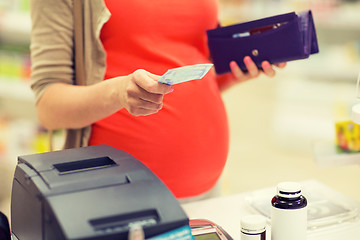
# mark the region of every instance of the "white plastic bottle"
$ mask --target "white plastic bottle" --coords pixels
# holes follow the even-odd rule
[[[297,183],[293,182],[284,182],[277,185],[277,195],[273,197],[272,201],[271,214],[271,240],[306,240],[307,232],[307,201],[305,197],[301,193],[301,185]]]
[[[241,220],[241,240],[266,240],[266,218],[260,215],[247,215],[249,216],[244,216]]]

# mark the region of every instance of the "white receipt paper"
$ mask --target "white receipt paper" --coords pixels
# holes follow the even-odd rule
[[[203,78],[210,69],[212,68],[213,64],[195,64],[197,65],[192,65],[171,69],[169,69],[165,74],[161,76],[158,82],[163,83],[168,85],[172,85],[189,81]]]

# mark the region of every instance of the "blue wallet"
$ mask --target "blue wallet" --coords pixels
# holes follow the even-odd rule
[[[294,12],[265,18],[253,21],[212,29],[207,31],[209,49],[215,69],[218,74],[226,73],[231,71],[229,65],[230,61],[236,61],[242,70],[246,72],[247,70],[243,60],[245,56],[250,56],[260,70],[261,68],[261,63],[266,60],[273,64],[308,58],[310,54],[318,53],[319,49],[314,22],[311,10],[307,10],[297,14]]]

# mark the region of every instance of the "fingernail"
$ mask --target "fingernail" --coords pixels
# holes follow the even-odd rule
[[[230,64],[231,69],[232,68],[236,67],[236,63],[237,64],[235,61],[231,61]]]
[[[244,57],[244,63],[247,64],[251,63],[251,58],[249,56],[245,56],[247,57]]]
[[[270,68],[271,66],[269,62],[264,62],[263,64],[263,68]]]
[[[174,87],[172,86],[171,86],[169,94],[170,93],[174,91]]]

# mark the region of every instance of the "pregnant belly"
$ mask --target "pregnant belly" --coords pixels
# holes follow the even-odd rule
[[[195,81],[175,86],[174,92],[165,96],[163,109],[156,114],[142,117],[135,117],[129,114],[126,110],[122,110],[92,125],[92,134],[89,145],[107,144],[128,152],[148,166],[169,188],[177,197],[187,197],[200,194],[208,190],[214,185],[221,174],[227,158],[229,139],[227,118],[223,103],[217,89],[213,87]]]

